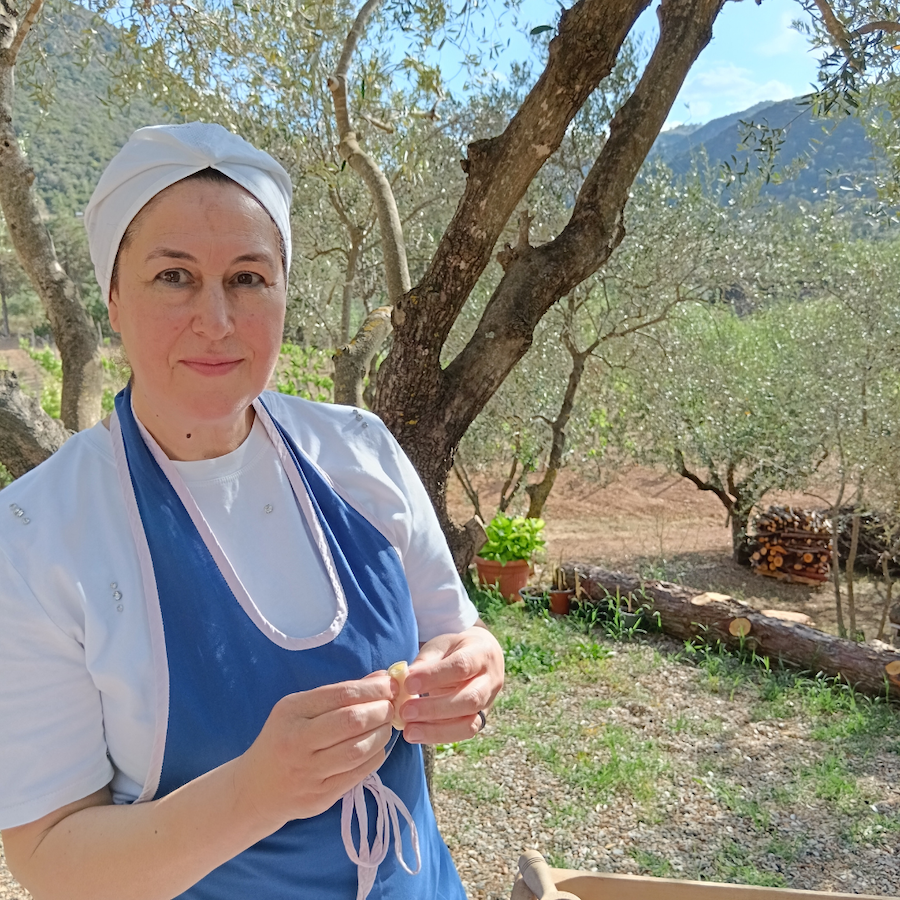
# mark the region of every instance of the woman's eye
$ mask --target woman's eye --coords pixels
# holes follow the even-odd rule
[[[256,286],[264,283],[264,279],[259,274],[248,272],[242,272],[234,276],[233,280],[235,284],[242,286]]]
[[[188,280],[188,273],[183,269],[172,269],[161,272],[157,277],[161,280],[170,284],[185,284]]]

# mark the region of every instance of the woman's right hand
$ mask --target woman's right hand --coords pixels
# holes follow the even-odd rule
[[[343,682],[285,696],[275,705],[257,739],[236,763],[235,784],[239,802],[246,804],[275,831],[289,820],[314,816],[330,808],[338,799],[381,765],[385,757],[384,749],[391,736],[392,700],[397,684],[385,673],[377,673],[361,680]]]

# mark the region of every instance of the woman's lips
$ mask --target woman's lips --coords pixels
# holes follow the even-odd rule
[[[196,373],[206,376],[216,376],[228,374],[233,371],[242,363],[242,359],[184,359],[181,363]]]

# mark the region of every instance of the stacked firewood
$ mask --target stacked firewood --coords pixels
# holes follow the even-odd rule
[[[831,558],[832,529],[830,520],[824,512],[772,505],[768,510],[755,518],[753,522],[755,534],[751,535],[751,565],[756,573],[790,582],[817,585],[827,580]]]
[[[840,508],[837,515],[838,533],[838,548],[842,565],[846,561],[849,555],[854,514],[859,514],[860,519],[855,566],[875,573],[880,576],[883,572],[882,557],[887,552],[889,573],[893,576],[900,574],[900,556],[893,545],[900,532],[900,523],[895,515],[876,510],[869,510],[859,513],[851,506]]]

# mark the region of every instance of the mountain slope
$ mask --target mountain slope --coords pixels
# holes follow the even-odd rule
[[[799,157],[804,157],[808,163],[795,179],[767,186],[766,190],[780,199],[801,198],[813,201],[829,188],[858,183],[864,193],[875,171],[874,150],[859,119],[846,117],[837,120],[816,118],[800,102],[800,98],[759,104],[744,111],[713,120],[700,127],[674,129],[659,136],[651,155],[660,158],[679,176],[688,172],[694,159],[703,147],[712,166],[727,162],[739,171],[747,160],[752,171],[759,159],[747,149],[741,149],[740,120],[749,121],[774,128],[785,128],[784,142],[779,151],[778,166],[782,167]]]
[[[48,10],[28,40],[38,42],[46,61],[36,64],[32,78],[51,99],[43,109],[29,85],[29,67],[22,67],[14,109],[14,125],[35,170],[37,188],[51,215],[70,214],[84,209],[103,168],[136,127],[173,120],[171,114],[164,108],[137,98],[125,109],[106,104],[113,77],[100,63],[98,56],[116,40],[114,29],[95,36],[97,50],[86,66],[80,66],[71,50],[74,41],[90,23],[84,11],[73,7],[62,16]],[[38,48],[25,45],[33,59],[38,55]]]

